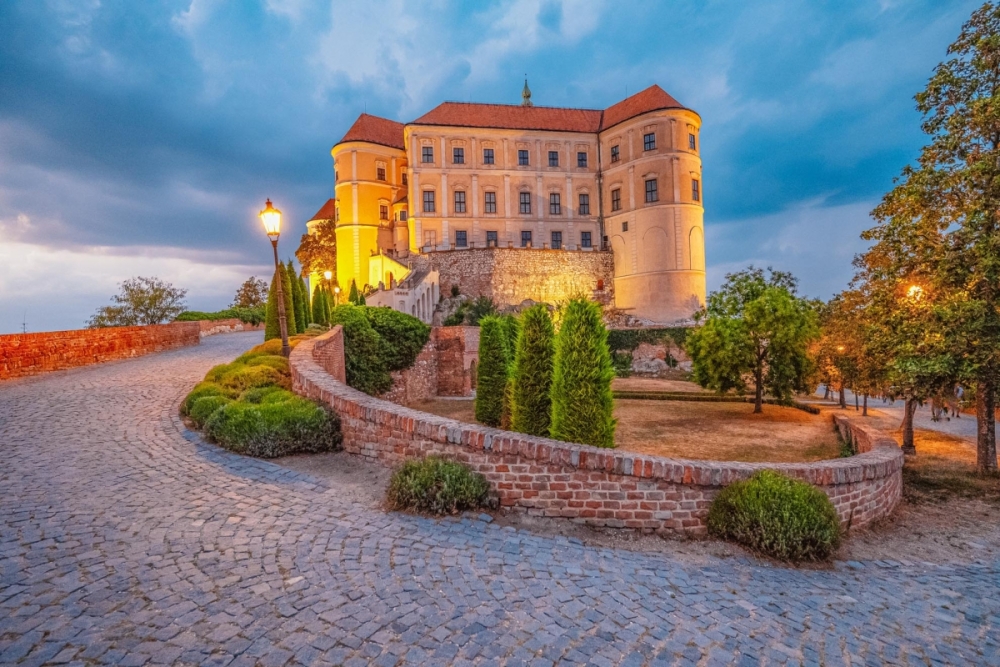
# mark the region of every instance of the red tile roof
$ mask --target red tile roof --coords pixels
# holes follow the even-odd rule
[[[316,220],[331,220],[335,219],[335,211],[336,207],[334,198],[332,198],[327,200],[325,204],[321,208],[310,220],[310,222]]]
[[[411,123],[415,125],[425,125],[558,131],[594,133],[599,130],[602,111],[596,110],[549,107],[451,102],[444,102]]]
[[[606,109],[603,113],[601,128],[603,130],[640,115],[655,110],[675,108],[685,108],[678,101],[655,84],[619,102]]]
[[[343,143],[351,141],[364,141],[404,150],[403,124],[387,119],[362,113],[344,136],[338,143]]]

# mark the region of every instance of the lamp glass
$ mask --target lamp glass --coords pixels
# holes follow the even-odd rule
[[[276,237],[280,234],[281,214],[280,210],[274,208],[270,200],[268,199],[264,210],[260,211],[259,215],[264,226],[267,235],[272,238]]]
[[[324,274],[325,279],[328,280],[332,279],[332,271],[325,271]]]

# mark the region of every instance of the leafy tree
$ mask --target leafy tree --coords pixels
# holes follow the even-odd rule
[[[120,293],[112,297],[113,304],[99,308],[86,325],[90,328],[96,328],[118,326],[142,326],[168,322],[185,310],[184,298],[187,292],[155,277],[140,277],[129,278],[120,284]]]
[[[263,306],[266,302],[268,290],[268,282],[251,275],[238,289],[234,297],[231,307],[236,308],[252,308]]]
[[[554,329],[546,306],[539,304],[526,309],[521,316],[521,330],[517,340],[511,377],[512,390],[511,413],[511,426],[514,431],[540,436],[547,436],[551,419],[551,401],[550,394],[554,364]]]
[[[509,361],[505,325],[499,316],[486,316],[480,324],[479,362],[478,366],[475,405],[475,417],[480,423],[490,426],[499,426],[502,418],[504,395],[508,379],[508,367]]]
[[[301,237],[300,245],[295,253],[304,273],[321,275],[326,271],[336,272],[337,263],[336,240],[336,229],[335,222],[331,220],[319,222],[314,226],[312,232],[308,232]]]
[[[975,11],[947,52],[951,59],[938,65],[925,90],[916,96],[917,108],[924,116],[922,130],[930,137],[916,164],[905,168],[897,184],[873,213],[880,225],[863,236],[882,247],[862,265],[868,275],[885,284],[909,275],[919,275],[927,304],[923,314],[932,326],[919,331],[918,345],[939,346],[942,353],[933,358],[937,371],[952,371],[959,380],[975,385],[977,404],[977,469],[984,472],[997,470],[995,420],[996,395],[1000,378],[1000,140],[1000,8],[990,1]]]
[[[795,295],[796,281],[790,273],[769,270],[770,276],[765,279],[764,272],[751,266],[746,270],[728,275],[720,290],[711,294],[705,310],[697,315],[705,322],[687,336],[687,347],[692,359],[694,379],[704,387],[721,392],[732,390],[745,391],[749,381],[754,387],[755,397],[754,413],[762,413],[763,397],[765,392],[780,400],[790,398],[794,391],[805,391],[812,369],[808,352],[810,344],[819,336],[817,315],[811,303]]]
[[[613,404],[611,387],[614,371],[607,342],[608,333],[603,323],[600,305],[582,298],[573,298],[566,304],[560,328],[555,340],[554,370],[551,391],[551,413],[550,436],[555,439],[608,448],[614,447],[614,436],[616,421],[613,417]]]

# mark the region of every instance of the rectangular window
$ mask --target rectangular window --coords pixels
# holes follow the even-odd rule
[[[386,179],[386,171],[384,167],[377,167],[377,180],[385,181]]]
[[[380,220],[388,220],[388,205],[379,205],[379,214]]]
[[[621,210],[621,193],[620,189],[615,189],[611,191],[611,210],[616,211]]]
[[[562,249],[562,231],[552,231],[551,234],[551,249]]]
[[[485,192],[484,195],[485,198],[484,203],[484,213],[494,213],[495,215],[497,209],[496,194],[495,192]]]
[[[423,191],[423,212],[427,213],[431,213],[435,212],[435,195],[434,191],[429,191]]]
[[[490,148],[483,148],[483,164],[490,165],[494,165],[494,149]]]
[[[697,141],[695,134],[689,132],[689,149],[693,151],[696,150]]]
[[[521,247],[530,247],[532,242],[532,231],[521,231]]]
[[[696,179],[692,179],[692,201],[700,201],[700,182]]]
[[[408,213],[406,210],[402,210],[399,214],[399,220],[402,221],[407,221],[408,217]]]
[[[518,152],[518,166],[525,166],[529,165],[529,150],[519,149]]]
[[[550,215],[561,215],[561,195],[558,193],[550,193]]]
[[[522,214],[531,214],[531,196],[530,192],[521,192],[519,195],[519,212]]]
[[[422,146],[422,163],[434,163],[434,151],[432,146]]]
[[[623,221],[622,224],[622,232],[627,232],[628,230],[628,221]]]
[[[456,230],[455,235],[455,243],[456,247],[461,248],[468,247],[467,242],[467,231],[463,230]]]
[[[655,133],[644,134],[644,151],[654,150],[656,147],[656,140]]]
[[[454,196],[454,213],[466,213],[466,195],[465,191],[455,191]]]
[[[548,151],[548,166],[553,167],[559,167],[559,156],[558,151]]]
[[[611,147],[611,162],[613,163],[619,161],[620,157],[619,151],[619,147],[620,146],[616,145]]]
[[[585,232],[581,232],[581,248],[592,248],[592,233],[588,231],[583,231]]]
[[[487,247],[497,247],[498,243],[498,231],[486,231],[486,239]]]
[[[658,201],[657,179],[650,179],[645,181],[645,201],[649,203]]]
[[[453,164],[464,164],[464,148],[459,147],[455,147],[453,150]]]
[[[577,157],[578,167],[586,168],[588,165],[588,156],[586,152],[578,152]]]
[[[579,200],[578,213],[581,215],[590,215],[590,207],[589,194],[579,194]]]
[[[401,176],[402,180],[402,185],[407,187],[408,183],[408,175],[406,172],[402,172]]]
[[[429,247],[436,247],[436,230],[424,230],[424,246]]]

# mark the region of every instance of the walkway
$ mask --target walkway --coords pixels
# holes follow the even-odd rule
[[[1000,562],[939,566],[885,562],[849,563],[825,570],[765,567],[748,559],[711,560],[700,566],[659,555],[589,547],[572,540],[538,536],[476,520],[433,520],[383,512],[344,499],[320,479],[220,450],[186,431],[175,413],[181,397],[213,364],[229,360],[258,340],[259,333],[209,337],[198,347],[0,385],[0,662],[4,664],[67,663],[261,665],[309,664],[382,665],[508,664],[681,665],[774,664],[1000,664]]]

